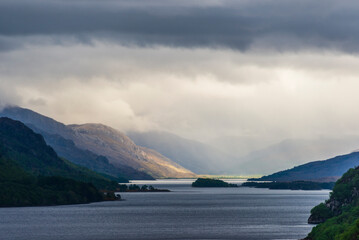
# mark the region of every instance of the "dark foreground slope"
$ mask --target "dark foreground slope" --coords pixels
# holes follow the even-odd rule
[[[312,232],[308,235],[307,239],[314,240],[350,240],[358,239],[359,235],[359,167],[348,171],[337,181],[331,194],[329,199],[324,203],[322,203],[311,210],[311,215],[308,221],[310,223],[322,223],[313,228]]]
[[[319,161],[312,162],[298,166],[288,170],[278,172],[255,180],[266,181],[296,181],[300,180],[319,181],[325,181],[330,182],[338,179],[349,169],[359,165],[359,152],[354,152],[349,154],[335,157],[327,160]]]
[[[76,204],[103,201],[103,195],[90,183],[86,183],[62,177],[37,177],[25,172],[10,160],[0,156],[0,207],[31,206],[56,205],[69,204]],[[14,178],[8,177],[10,172],[12,176],[17,176]]]
[[[11,161],[13,166],[20,168],[27,173],[34,176],[59,176],[68,178],[79,181],[91,183],[101,189],[115,189],[117,186],[117,182],[112,181],[108,178],[100,175],[94,172],[76,165],[58,157],[57,153],[49,146],[45,142],[42,136],[33,132],[33,131],[22,123],[8,118],[0,118],[0,156],[7,161]]]

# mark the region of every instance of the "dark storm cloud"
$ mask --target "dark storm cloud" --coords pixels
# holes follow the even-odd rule
[[[252,1],[205,1],[195,4],[185,1],[143,1],[139,0],[129,1],[94,1],[90,0],[74,1],[37,0],[27,1],[23,0],[11,1],[5,0],[0,2],[0,35],[13,38],[33,36],[50,36],[54,39],[69,36],[75,37],[79,41],[85,41],[98,40],[140,45],[161,45],[187,47],[226,47],[243,50],[254,45],[266,48],[297,50],[310,47],[329,48],[350,51],[359,50],[358,33],[359,12],[355,1],[286,1],[282,0]],[[0,50],[15,47],[7,42],[0,41]]]

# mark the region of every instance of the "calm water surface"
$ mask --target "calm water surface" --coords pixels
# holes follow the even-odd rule
[[[125,201],[95,203],[91,204],[48,207],[0,208],[0,240],[21,240],[25,239],[48,240],[106,240],[129,239],[240,239],[246,240],[285,239],[297,239],[305,237],[312,227],[306,223],[311,208],[329,197],[329,191],[299,191],[244,188],[190,188],[191,180],[160,180],[156,181],[136,181],[135,184],[149,184],[159,188],[166,188],[173,191],[169,193],[121,193]]]

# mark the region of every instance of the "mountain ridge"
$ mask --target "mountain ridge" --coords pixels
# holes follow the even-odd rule
[[[359,152],[351,152],[351,153],[334,157],[326,160],[315,161],[300,165],[290,169],[281,171],[256,179],[254,180],[267,181],[291,181],[300,180],[323,181],[331,181],[339,179],[348,169],[355,167],[359,165]]]
[[[59,141],[63,143],[69,140],[73,142],[78,151],[85,151],[92,160],[103,157],[105,157],[109,162],[106,167],[108,169],[111,167],[120,171],[122,177],[133,179],[153,179],[153,177],[160,178],[182,178],[193,177],[196,175],[191,172],[174,163],[169,159],[146,149],[142,149],[134,144],[128,137],[121,132],[110,127],[100,124],[84,124],[78,125],[74,124],[66,125],[55,120],[37,113],[31,110],[18,107],[8,107],[0,112],[0,116],[7,116],[22,121],[30,127],[42,133],[47,141],[51,142],[56,151],[63,152],[63,146],[60,145]],[[85,165],[94,170],[103,172],[103,162],[98,164],[101,166],[92,166],[89,162]],[[67,156],[69,160],[77,163],[84,164],[72,154]],[[111,174],[110,170],[105,170],[104,174]],[[173,166],[173,168],[166,170],[167,166]],[[57,136],[57,141],[53,137]],[[71,142],[66,143],[71,145]]]
[[[97,146],[101,145],[101,148],[105,148],[109,161],[116,166],[119,158],[124,163],[132,168],[139,169],[147,166],[147,173],[156,178],[164,178],[183,177],[187,178],[196,176],[194,174],[155,151],[150,149],[138,146],[128,137],[118,130],[102,124],[96,124],[86,123],[88,124],[74,125],[68,125],[75,133],[78,141],[74,142],[81,147],[86,147],[90,150],[96,153],[100,152]],[[154,167],[157,171],[151,171]],[[121,146],[117,145],[120,141]]]
[[[329,136],[324,136],[312,139],[286,139],[275,144],[273,144],[262,149],[254,151],[247,155],[239,158],[237,165],[233,166],[234,169],[240,169],[244,171],[244,174],[258,174],[267,175],[281,170],[282,169],[286,169],[320,159],[329,159],[333,156],[344,155],[358,148],[359,144],[359,137],[355,135],[347,135],[339,137]]]

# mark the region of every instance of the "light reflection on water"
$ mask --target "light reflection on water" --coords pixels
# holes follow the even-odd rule
[[[120,193],[126,201],[92,203],[94,204],[50,207],[0,208],[0,240],[21,240],[25,239],[48,240],[106,240],[129,239],[240,239],[246,240],[275,239],[297,239],[305,237],[312,227],[306,223],[311,208],[328,197],[330,191],[299,191],[244,188],[191,188],[190,184],[195,180],[184,179],[180,180],[165,180],[132,182],[139,185],[145,184],[160,188],[169,188],[172,192],[166,193]]]

